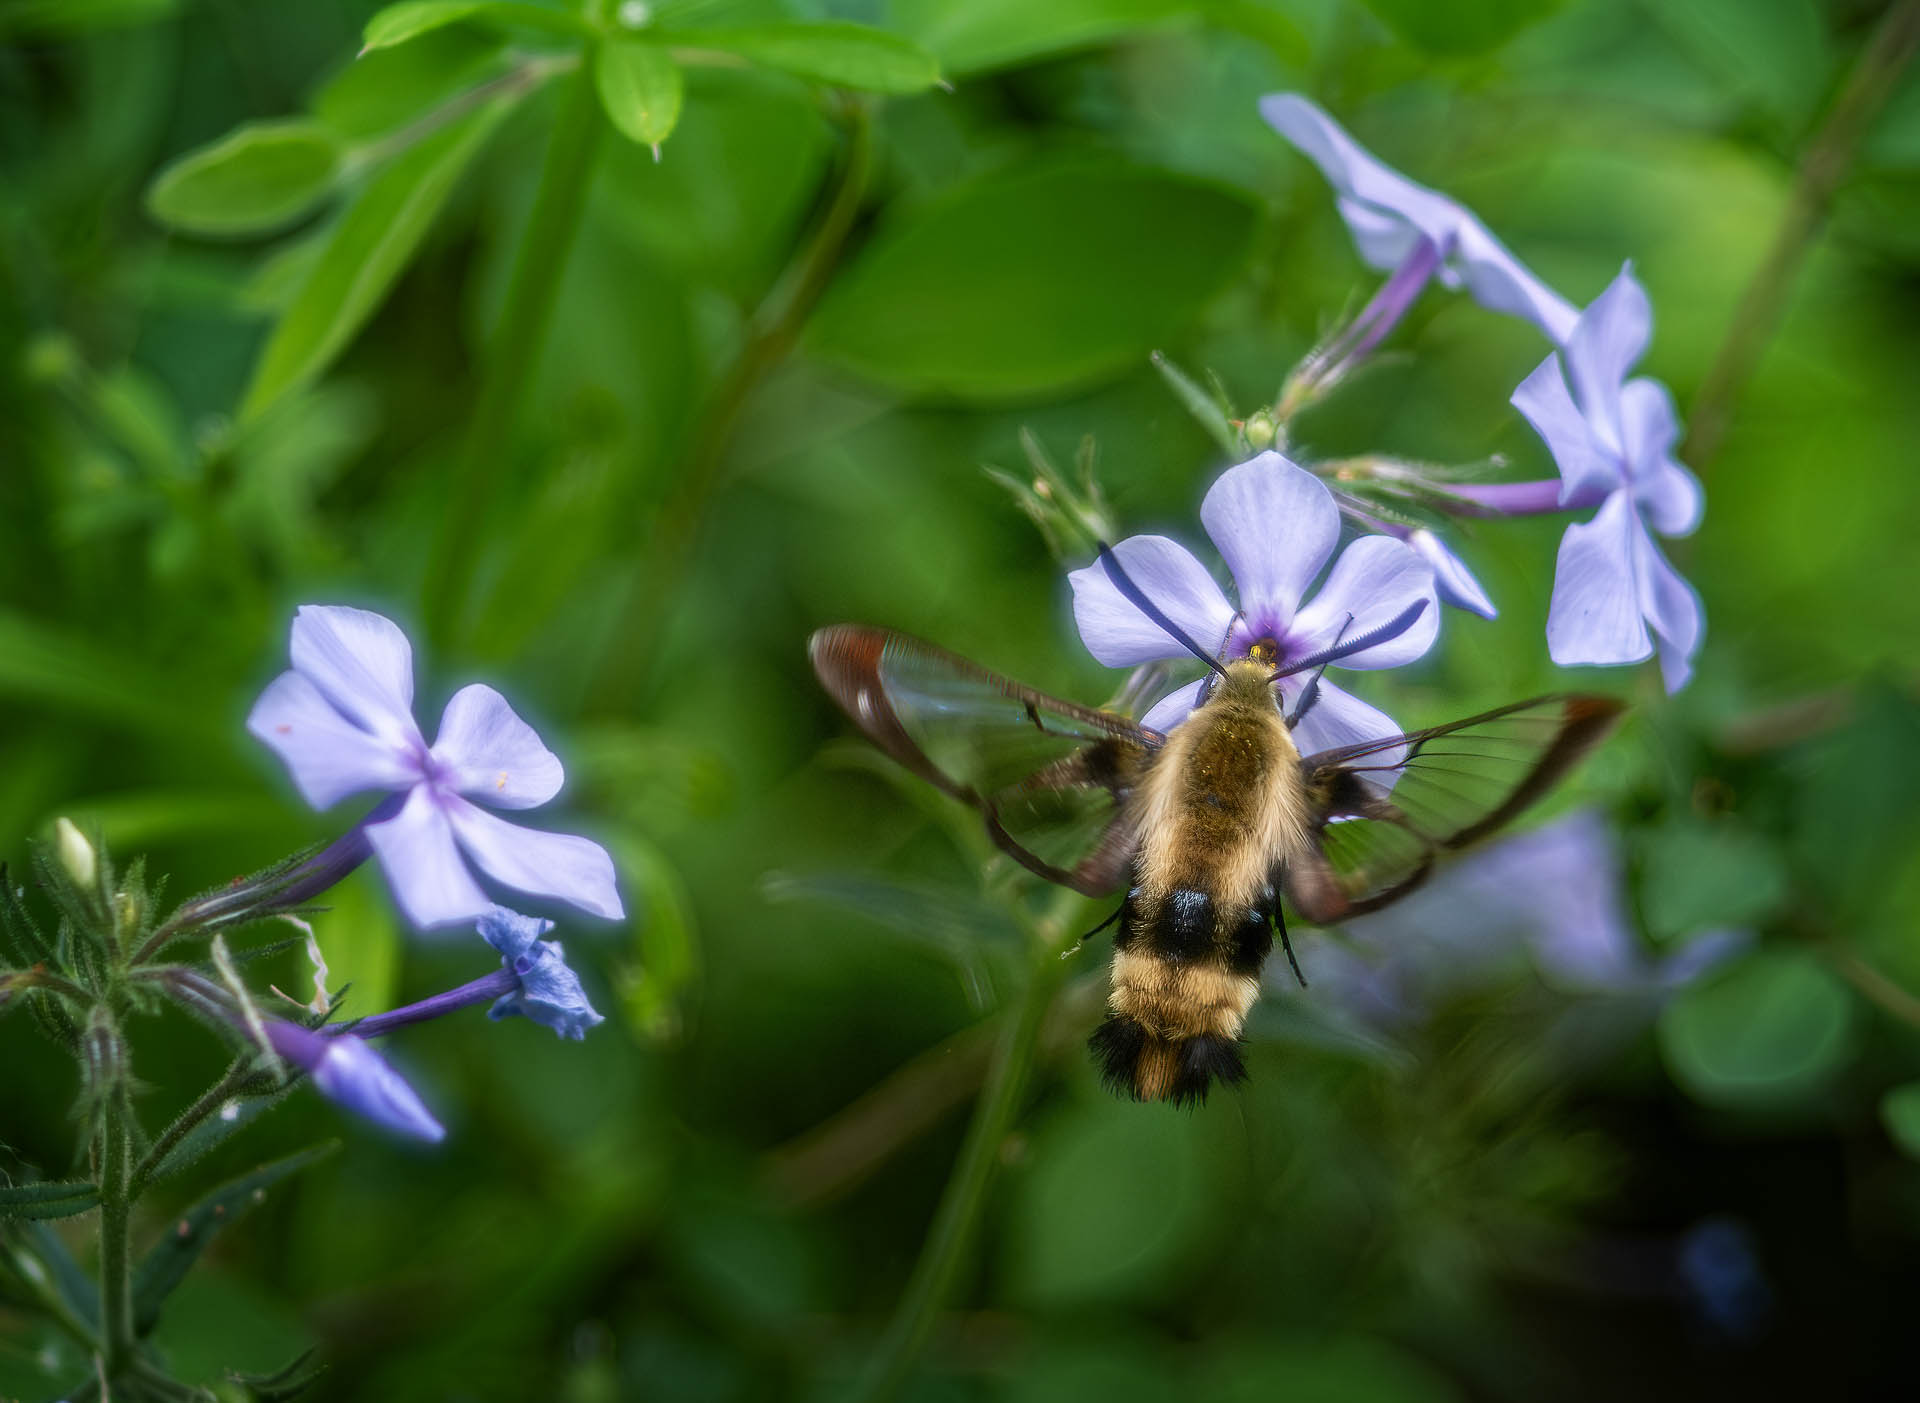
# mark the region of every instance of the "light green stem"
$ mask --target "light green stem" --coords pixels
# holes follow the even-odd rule
[[[564,267],[585,203],[595,153],[603,126],[594,74],[595,49],[590,45],[559,94],[559,107],[527,228],[518,248],[503,311],[490,346],[464,450],[461,471],[445,513],[425,581],[424,613],[431,634],[444,646],[458,641],[463,629],[482,527],[508,473],[511,436],[524,390],[537,363]]]
[[[1027,1084],[1042,1026],[1069,966],[1060,957],[1060,928],[1081,902],[1074,894],[1064,892],[1045,923],[1034,931],[1037,954],[1025,988],[988,1075],[961,1150],[918,1261],[856,1396],[857,1403],[885,1403],[896,1396],[910,1374],[973,1242],[985,1196]]]

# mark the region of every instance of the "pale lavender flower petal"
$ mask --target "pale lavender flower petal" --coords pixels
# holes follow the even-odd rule
[[[1262,117],[1320,168],[1336,192],[1338,206],[1365,261],[1378,270],[1391,271],[1405,259],[1419,238],[1431,240],[1443,253],[1442,277],[1448,286],[1464,285],[1483,306],[1533,322],[1558,344],[1570,336],[1578,316],[1571,304],[1540,282],[1475,216],[1451,199],[1409,180],[1377,160],[1319,107],[1297,94],[1274,94],[1260,100]]]
[[[499,819],[459,797],[448,796],[441,802],[461,848],[491,877],[519,891],[558,900],[609,920],[625,916],[616,886],[613,862],[604,848],[583,837],[523,828]],[[492,906],[484,901],[473,917],[483,913]]]
[[[430,784],[414,788],[394,818],[366,825],[366,835],[382,865],[397,903],[412,924],[422,929],[474,921],[493,905],[471,876],[455,842],[453,828],[443,804],[449,802],[465,806],[463,799],[437,799]]]
[[[1123,569],[1153,603],[1203,647],[1216,647],[1226,634],[1234,610],[1203,565],[1182,546],[1161,536],[1134,536],[1112,548]],[[1075,618],[1083,641],[1095,658],[1107,666],[1122,667],[1186,655],[1185,649],[1120,593],[1098,560],[1090,566],[1071,572]]]
[[[1402,728],[1389,716],[1323,678],[1319,683],[1317,700],[1296,725],[1293,732],[1294,742],[1303,757],[1339,747],[1402,734]],[[1287,678],[1281,683],[1287,709],[1291,710],[1306,682],[1305,678]],[[1383,752],[1377,763],[1384,765],[1396,763],[1400,757],[1391,752]]]
[[[583,1039],[586,1031],[604,1019],[591,1007],[578,978],[565,963],[560,945],[540,938],[552,925],[551,921],[537,920],[497,906],[477,923],[480,934],[502,954],[503,965],[521,979],[520,988],[495,1002],[489,1016],[496,1019],[517,1015],[526,1016],[564,1038]]]
[[[552,799],[564,783],[561,763],[495,689],[481,684],[472,684],[455,693],[446,707],[431,755],[444,771],[451,789],[492,807],[514,809],[534,807]]]
[[[326,809],[347,796],[370,789],[390,790],[405,787],[418,775],[415,764],[406,752],[390,740],[373,735],[347,719],[313,683],[298,672],[283,673],[267,686],[247,716],[247,730],[280,755],[305,801],[317,809]]]
[[[1654,651],[1642,616],[1636,557],[1645,532],[1628,493],[1615,492],[1589,523],[1569,525],[1560,546],[1547,628],[1550,657],[1559,665],[1632,663],[1646,658]]]
[[[348,607],[306,605],[298,609],[292,628],[290,653],[293,670],[307,677],[338,710],[367,730],[398,743],[420,740],[411,712],[413,693],[410,644],[399,627],[379,614]]]
[[[1636,378],[1622,387],[1621,408],[1627,455],[1632,467],[1636,500],[1654,530],[1665,536],[1683,536],[1694,531],[1704,508],[1701,488],[1692,474],[1670,456],[1680,434],[1679,421],[1666,387],[1649,378]]]
[[[1373,670],[1404,665],[1426,654],[1438,635],[1439,611],[1432,569],[1412,546],[1382,535],[1357,538],[1344,550],[1311,603],[1300,610],[1290,634],[1296,645],[1309,644],[1304,651],[1333,646],[1337,636],[1353,640],[1394,620],[1416,602],[1424,600],[1428,605],[1402,633],[1339,660],[1340,668]]]
[[[1206,494],[1201,507],[1201,521],[1229,567],[1253,636],[1276,635],[1292,621],[1304,592],[1332,553],[1340,535],[1340,513],[1328,488],[1319,478],[1271,450],[1222,473]]]
[[[1488,619],[1497,617],[1497,610],[1471,571],[1433,532],[1425,528],[1415,528],[1407,535],[1407,542],[1432,569],[1436,588],[1441,598],[1449,604]]]
[[[1562,476],[1560,505],[1567,506],[1582,498],[1614,492],[1624,480],[1619,460],[1605,451],[1570,394],[1558,355],[1551,354],[1524,380],[1510,401],[1529,421],[1547,445]],[[1463,485],[1458,494],[1481,500],[1475,493],[1493,490],[1505,484],[1476,489]]]
[[[282,1058],[308,1072],[315,1088],[345,1109],[403,1135],[432,1142],[444,1140],[445,1132],[411,1087],[368,1043],[350,1034],[326,1037],[282,1020],[271,1020],[266,1024],[269,1040]]]
[[[1676,572],[1636,517],[1635,580],[1640,609],[1657,637],[1663,680],[1670,695],[1684,687],[1691,676],[1691,658],[1698,648],[1703,630],[1702,612],[1698,597],[1688,582]]]
[[[1590,428],[1610,452],[1618,456],[1626,451],[1620,402],[1627,373],[1645,352],[1651,338],[1652,314],[1649,299],[1627,264],[1602,294],[1581,314],[1565,346],[1564,359],[1573,394]]]
[[[1158,702],[1141,718],[1140,723],[1144,728],[1164,733],[1185,720],[1198,703],[1199,693],[1206,680],[1203,676],[1169,694]]]

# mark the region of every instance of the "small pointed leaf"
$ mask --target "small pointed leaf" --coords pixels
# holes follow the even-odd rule
[[[606,43],[599,52],[595,76],[602,106],[609,120],[622,134],[641,145],[656,146],[666,139],[678,121],[683,99],[683,79],[679,64],[661,47],[641,40],[617,39]]]

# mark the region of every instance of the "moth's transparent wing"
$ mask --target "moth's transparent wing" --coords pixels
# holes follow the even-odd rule
[[[1095,896],[1120,884],[1134,842],[1123,821],[1126,797],[1161,737],[1114,713],[1055,699],[917,639],[882,629],[843,624],[815,633],[809,655],[824,686],[873,742],[914,773],[981,810],[994,841],[1024,866],[1044,877]]]
[[[1551,788],[1618,721],[1623,706],[1612,699],[1588,695],[1559,695],[1533,699],[1442,726],[1317,753],[1302,760],[1303,779],[1315,819],[1319,852],[1296,859],[1288,878],[1289,895],[1308,920],[1332,921],[1378,909],[1417,887],[1441,852],[1462,847],[1503,826]]]

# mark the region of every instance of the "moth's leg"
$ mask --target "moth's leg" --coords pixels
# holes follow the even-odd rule
[[[1309,987],[1291,945],[1286,922],[1279,902],[1275,900],[1270,903],[1269,916],[1300,988]]]

